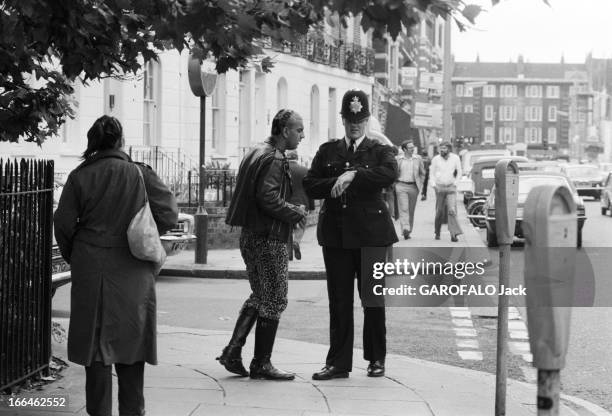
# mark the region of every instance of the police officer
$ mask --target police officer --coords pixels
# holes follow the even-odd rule
[[[330,141],[321,145],[303,182],[307,194],[313,199],[324,199],[318,220],[317,237],[322,249],[326,269],[330,316],[330,345],[324,369],[312,375],[314,380],[327,380],[335,378],[347,378],[352,368],[352,358],[354,329],[353,322],[353,303],[354,279],[358,278],[358,288],[361,298],[361,247],[383,247],[387,247],[398,241],[395,230],[381,191],[392,184],[397,177],[397,163],[391,148],[366,137],[365,130],[370,114],[367,95],[361,90],[350,90],[343,96],[341,112],[345,133],[344,139]],[[365,360],[369,361],[367,376],[380,377],[385,373],[386,338],[385,311],[384,307],[364,307],[363,347]]]

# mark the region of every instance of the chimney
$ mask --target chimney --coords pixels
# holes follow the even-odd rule
[[[522,54],[519,54],[517,62],[517,74],[519,78],[523,78],[524,76],[525,69],[524,66],[524,58]]]

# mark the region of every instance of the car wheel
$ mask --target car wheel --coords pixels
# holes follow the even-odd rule
[[[496,234],[495,232],[492,232],[487,229],[486,237],[487,239],[487,247],[497,247],[498,245],[497,241]]]
[[[483,200],[477,200],[473,201],[468,205],[467,210],[468,215],[484,215],[485,211],[484,209],[485,201]],[[485,228],[486,224],[485,220],[480,218],[470,218],[470,223],[474,226],[480,228]]]
[[[606,207],[601,207],[601,215],[606,215],[607,209]]]

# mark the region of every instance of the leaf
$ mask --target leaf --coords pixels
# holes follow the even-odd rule
[[[480,13],[483,9],[480,5],[469,4],[463,9],[462,14],[470,23],[475,24],[475,19]]]

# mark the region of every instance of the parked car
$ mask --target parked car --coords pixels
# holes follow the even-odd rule
[[[484,199],[488,196],[495,182],[495,167],[498,161],[504,159],[509,159],[519,163],[527,163],[528,159],[521,156],[513,156],[498,155],[494,156],[482,157],[475,161],[471,168],[469,177],[471,189],[464,192],[464,203],[469,204],[473,199],[478,198]]]
[[[461,158],[462,173],[462,177],[457,180],[457,191],[464,193],[464,204],[467,205],[471,196],[473,184],[471,177],[471,171],[474,164],[479,160],[485,158],[496,158],[499,160],[505,157],[510,157],[511,155],[510,151],[506,149],[485,149],[481,150],[470,150],[464,153]]]
[[[515,237],[524,238],[522,223],[523,219],[523,210],[529,192],[536,186],[550,184],[564,186],[568,188],[573,196],[577,206],[577,247],[582,247],[582,229],[586,219],[584,203],[573,184],[564,174],[552,172],[530,171],[519,171],[519,189],[515,228]],[[488,247],[497,247],[496,224],[495,193],[493,188],[490,195],[487,199],[484,205],[485,221],[487,231],[486,238]]]
[[[612,217],[612,171],[609,171],[607,177],[604,182],[603,188],[601,193],[601,197],[600,201],[601,205],[601,214],[606,216],[606,213]]]
[[[563,166],[562,170],[573,183],[577,190],[579,195],[584,196],[591,196],[596,199],[600,199],[601,191],[601,182],[602,180],[601,173],[598,167],[594,165],[582,164],[570,164]]]

